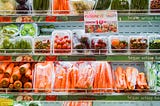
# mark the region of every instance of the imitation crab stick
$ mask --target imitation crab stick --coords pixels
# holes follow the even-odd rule
[[[10,63],[6,70],[5,69],[4,76],[7,78],[9,78],[12,74],[14,66],[14,64],[12,63]]]
[[[14,81],[19,80],[21,79],[21,75],[19,69],[19,67],[17,66],[13,68],[13,72],[12,77]]]
[[[22,75],[26,73],[26,72],[30,67],[31,66],[30,63],[26,63],[26,64],[21,65],[19,71],[20,69],[20,72]]]
[[[10,62],[4,62],[0,64],[0,74],[4,73],[9,63]]]

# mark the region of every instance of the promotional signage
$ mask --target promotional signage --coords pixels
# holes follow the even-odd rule
[[[94,10],[92,11],[86,11],[84,12],[84,16],[85,32],[88,33],[117,33],[118,31],[118,18],[117,11],[105,10],[106,11],[102,10]]]

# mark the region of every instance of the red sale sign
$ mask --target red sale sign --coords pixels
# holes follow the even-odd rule
[[[118,31],[118,16],[117,11],[109,10],[94,10],[92,11],[86,11],[84,12],[84,16],[85,32],[88,33],[117,33]]]

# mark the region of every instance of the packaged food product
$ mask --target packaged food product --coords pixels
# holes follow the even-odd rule
[[[111,9],[112,10],[118,10],[116,11],[123,13],[128,12],[130,12],[126,10],[129,10],[129,0],[112,0]],[[106,0],[106,1],[107,1],[108,0]]]
[[[109,8],[111,4],[112,0],[96,0],[94,7],[94,9],[99,10],[105,10]]]
[[[152,53],[160,53],[160,35],[152,34],[154,35],[149,35],[149,52]]]
[[[35,65],[34,78],[33,89],[34,87],[35,92],[52,92],[52,88],[54,83],[54,80],[53,80],[55,76],[54,77],[53,71],[54,73],[53,67],[53,63],[51,62],[46,62],[44,63],[38,63]]]
[[[32,53],[33,46],[31,45],[33,45],[33,41],[32,37],[28,36],[20,36],[22,37],[17,37],[15,41],[15,49],[16,53]]]
[[[54,87],[53,88],[55,92],[65,92],[66,90],[66,88],[67,84],[66,86],[67,80],[67,72],[65,68],[60,65],[56,65],[55,68],[55,72],[54,70],[55,76],[55,80]]]
[[[96,54],[106,54],[107,53],[108,45],[108,41],[106,37],[104,36],[100,36],[96,35],[98,36],[91,37],[91,48],[93,53]]]
[[[52,34],[53,38],[53,43],[54,41],[53,46],[53,53],[56,54],[70,54],[72,49],[72,32],[68,30],[58,30],[60,31],[56,30],[55,31],[54,30]]]
[[[52,8],[53,14],[69,14],[70,12],[70,0],[52,0]]]
[[[16,3],[15,0],[0,0],[0,8],[1,12],[0,10],[0,15],[10,15],[15,14],[16,10],[15,12],[16,7]]]
[[[143,35],[145,36],[130,36],[129,41],[130,52],[133,53],[146,53],[146,52],[148,48],[148,41],[147,36]]]
[[[45,53],[50,54],[51,52],[51,37],[47,36],[40,36],[35,38],[34,39],[34,53],[37,54],[37,53],[39,54],[43,53],[41,54]]]
[[[12,38],[4,37],[6,38],[1,38],[0,41],[1,46],[0,47],[0,53],[14,53],[15,52],[14,48],[15,50],[15,44],[14,46],[15,40],[16,39]]]
[[[1,33],[3,37],[8,36],[9,37],[13,37],[18,36],[19,32],[19,26],[15,24],[8,24],[6,25],[2,25],[0,29],[0,35]]]
[[[31,10],[30,5],[30,1],[28,0],[15,0],[17,5],[16,6],[16,10],[17,14],[28,14],[30,11]]]
[[[88,10],[92,10],[94,6],[95,1],[91,0],[71,0],[71,4],[74,12],[75,11],[77,14],[81,14],[85,12],[84,11]]]
[[[31,23],[27,24],[22,24],[20,28],[20,35],[23,36],[37,36],[38,32],[38,29],[37,24],[33,23],[35,24],[29,24]]]
[[[150,11],[153,13],[160,13],[160,0],[150,0]]]
[[[91,66],[91,65],[87,63],[83,63],[79,65],[79,70],[80,70],[78,74],[78,79],[76,85],[75,83],[75,88],[80,89],[92,89],[93,87],[93,83],[94,79],[95,71]]]
[[[73,37],[72,36],[73,40],[73,52],[77,53],[75,52],[82,53],[87,53],[88,51],[89,48],[90,50],[90,42],[89,44],[90,40],[89,37],[90,39],[90,34],[85,34],[84,30],[74,30],[72,31],[73,35],[72,33]]]
[[[49,9],[50,11],[51,9],[52,0],[32,0],[32,7],[35,13],[40,13],[38,14],[46,13],[50,13]]]
[[[109,44],[110,48],[110,52],[113,53],[127,53],[128,51],[128,37],[126,36],[116,35],[118,36],[112,36],[111,34],[110,38],[109,42],[110,40],[110,46]]]
[[[131,3],[130,8],[132,13],[147,13],[148,11],[149,4],[149,0],[137,0],[139,1],[135,0],[131,0]]]

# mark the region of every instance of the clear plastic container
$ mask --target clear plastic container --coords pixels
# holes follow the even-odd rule
[[[160,0],[150,0],[150,12],[153,13],[160,13]]]
[[[130,36],[129,40],[129,44],[130,52],[133,53],[146,53],[148,49],[148,37],[144,35],[145,36]]]
[[[34,54],[51,54],[51,47],[52,49],[51,44],[52,46],[51,41],[51,37],[47,36],[40,36],[35,38],[34,39]]]
[[[154,35],[150,35],[148,36],[149,40],[149,52],[152,53],[160,53],[160,35],[152,34]]]
[[[54,30],[52,34],[53,38],[53,53],[56,54],[71,54],[72,50],[72,32],[69,30],[55,30],[55,32]]]
[[[97,36],[91,37],[91,49],[93,54],[106,54],[108,51],[108,42],[107,37],[103,36],[95,35]]]
[[[33,41],[32,37],[28,36],[19,36],[21,37],[17,37],[15,41],[15,49],[16,53],[32,53],[33,49]]]
[[[110,53],[127,53],[128,51],[128,37],[127,36],[119,35],[115,36],[114,34],[113,36],[111,35],[109,39],[110,39],[109,42],[110,42],[109,45]]]
[[[34,15],[35,14],[50,14],[51,13],[51,9],[52,5],[50,4],[52,4],[52,0],[31,0],[32,7]]]
[[[90,51],[87,49],[90,49],[90,34],[85,34],[85,31],[83,30],[74,30],[72,31],[73,37],[72,36],[73,40],[73,53],[77,53],[75,54],[80,53],[87,53]]]
[[[33,23],[34,24],[22,24],[20,28],[20,36],[37,36],[38,34],[38,29],[37,24]]]
[[[94,0],[70,0],[71,4],[72,11],[76,14],[81,14],[85,12],[83,11],[92,10],[93,9],[95,2]]]
[[[6,0],[0,0],[0,15],[11,15],[16,13],[15,8],[16,10],[16,4],[15,0],[7,0],[7,3]]]

